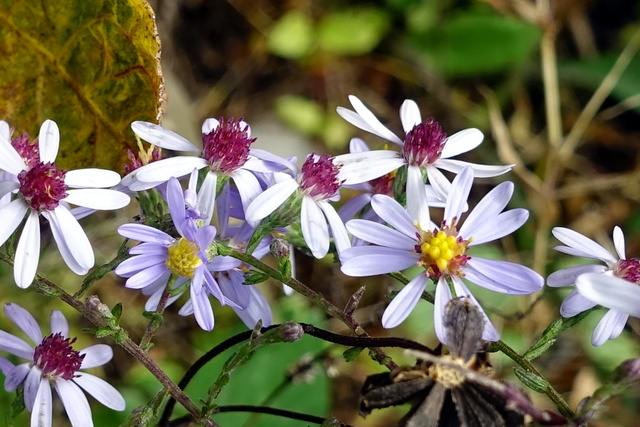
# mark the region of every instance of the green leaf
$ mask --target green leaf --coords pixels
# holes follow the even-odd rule
[[[335,12],[325,16],[318,25],[318,44],[325,51],[341,55],[360,55],[368,53],[376,47],[389,30],[390,22],[388,15],[381,10],[372,8],[353,8]]]
[[[314,32],[313,23],[307,15],[298,10],[294,10],[286,14],[275,23],[270,32],[267,38],[267,44],[270,52],[279,56],[290,59],[299,59],[307,55],[311,50],[314,40]]]
[[[546,380],[539,376],[531,372],[529,372],[519,368],[514,368],[514,374],[524,385],[533,390],[540,393],[545,393],[549,386],[549,384]]]
[[[504,15],[490,14],[483,12],[468,12],[450,19],[431,31],[413,36],[411,40],[424,57],[426,63],[431,67],[450,77],[463,77],[489,74],[503,71],[528,59],[540,41],[540,32],[535,26]]]
[[[365,348],[359,347],[353,347],[348,349],[343,352],[343,357],[346,362],[351,362],[355,360],[358,356],[364,349]]]
[[[558,318],[549,325],[542,334],[523,355],[525,359],[530,361],[538,357],[552,346],[559,334],[574,326],[588,315],[588,314],[596,308],[588,310],[570,318]]]
[[[158,121],[163,101],[162,75],[159,64],[159,46],[153,12],[145,0],[118,0],[106,1],[62,0],[51,2],[0,0],[0,47],[0,118],[9,122],[17,134],[26,132],[34,139],[38,134],[40,125],[46,118],[56,121],[60,129],[61,141],[56,163],[67,170],[82,167],[100,167],[122,170],[126,157],[126,148],[136,150],[136,142],[129,127],[132,120]]]

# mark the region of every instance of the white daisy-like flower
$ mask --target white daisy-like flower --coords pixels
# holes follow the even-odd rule
[[[223,305],[227,304],[234,305],[234,302],[224,296],[218,284],[206,266],[210,262],[207,251],[216,234],[216,228],[211,225],[198,226],[195,221],[202,218],[193,207],[195,196],[190,188],[184,193],[177,178],[172,178],[167,182],[166,197],[173,223],[180,237],[174,237],[161,230],[142,224],[124,224],[118,228],[118,234],[142,243],[128,250],[132,257],[124,261],[115,269],[115,273],[123,277],[127,277],[126,287],[134,289],[142,289],[144,294],[152,296],[146,308],[155,308],[172,275],[176,279],[174,284],[175,288],[190,280],[189,292],[193,306],[192,311],[199,326],[208,332],[214,328],[214,315],[208,295],[213,295]],[[191,179],[192,185],[196,179]]]
[[[28,362],[17,365],[0,356],[0,367],[6,378],[4,387],[7,392],[15,391],[20,385],[24,385],[24,405],[31,413],[31,427],[51,426],[53,405],[51,387],[55,389],[64,407],[73,427],[93,427],[89,403],[82,390],[88,393],[101,403],[113,410],[124,411],[126,404],[121,394],[112,386],[105,381],[93,375],[79,370],[101,366],[110,361],[114,355],[110,346],[103,344],[94,345],[79,351],[72,349],[76,338],[69,338],[69,326],[64,316],[60,311],[54,310],[51,315],[51,334],[45,337],[33,316],[17,304],[10,303],[4,305],[4,312],[29,338],[35,345],[35,347],[18,337],[0,330],[0,349],[18,357],[28,360]]]
[[[337,107],[338,114],[354,126],[401,146],[401,152],[389,150],[372,150],[365,158],[361,155],[347,154],[336,157],[336,164],[349,163],[356,168],[358,162],[367,162],[368,167],[361,170],[360,182],[369,181],[393,171],[407,164],[407,209],[413,216],[417,216],[428,207],[427,197],[424,191],[424,180],[421,172],[426,172],[429,182],[441,199],[446,200],[450,191],[451,184],[439,169],[459,174],[465,167],[471,167],[476,178],[493,177],[506,173],[511,169],[511,165],[501,166],[488,166],[457,160],[450,158],[471,150],[481,144],[483,137],[482,132],[474,128],[462,130],[448,137],[437,122],[430,118],[423,121],[417,104],[411,100],[405,100],[400,109],[400,117],[405,134],[402,138],[395,134],[382,124],[368,108],[356,96],[348,96],[355,111],[341,107]],[[347,181],[343,184],[352,184]]]
[[[613,231],[613,239],[615,255],[596,242],[573,230],[561,227],[557,227],[552,230],[553,235],[567,246],[556,246],[556,250],[567,254],[601,261],[605,265],[597,264],[579,265],[560,270],[549,275],[547,285],[553,287],[563,287],[575,284],[576,288],[566,297],[560,308],[560,312],[563,317],[572,317],[597,305],[610,308],[597,325],[592,336],[592,345],[600,346],[610,339],[618,337],[622,332],[629,316],[640,317],[640,260],[633,258],[627,259],[625,255],[625,243],[623,231],[617,225]]]
[[[391,197],[376,194],[372,199],[372,207],[379,217],[394,228],[371,221],[355,219],[347,222],[347,228],[355,237],[372,244],[368,246],[355,246],[343,252],[341,269],[347,275],[360,277],[401,271],[414,266],[424,267],[424,271],[409,282],[395,297],[383,314],[382,323],[385,328],[392,328],[403,322],[417,304],[430,279],[436,281],[434,324],[436,333],[441,342],[446,343],[446,335],[443,323],[443,315],[446,304],[454,297],[449,281],[457,297],[466,296],[481,310],[485,321],[482,339],[489,341],[498,341],[499,334],[464,283],[463,278],[492,291],[515,295],[524,295],[540,290],[543,285],[543,278],[531,269],[509,262],[485,259],[469,255],[466,248],[504,237],[519,228],[528,219],[528,212],[524,209],[503,210],[512,196],[514,187],[512,182],[501,183],[486,195],[469,214],[461,226],[460,218],[473,181],[473,169],[465,168],[453,181],[452,190],[444,211],[444,219],[439,227],[431,222],[428,210],[420,212],[420,217],[414,217]]]
[[[292,171],[295,177],[285,173],[274,173],[276,183],[257,196],[245,211],[246,220],[251,226],[256,227],[260,221],[268,216],[284,204],[297,191],[301,197],[300,222],[303,237],[314,257],[321,258],[328,254],[330,243],[329,227],[333,236],[337,251],[340,253],[350,246],[350,241],[343,222],[329,201],[336,201],[339,197],[338,193],[343,177],[340,167],[334,164],[332,157],[327,155],[318,156],[310,154],[299,171],[295,167]]]
[[[26,288],[32,283],[37,270],[40,248],[40,233],[39,216],[41,215],[49,221],[54,239],[65,262],[75,274],[85,275],[95,262],[93,250],[87,236],[70,210],[70,205],[99,210],[113,210],[122,208],[129,203],[130,197],[124,193],[106,188],[118,184],[120,177],[116,172],[100,169],[61,170],[55,163],[59,145],[59,131],[55,122],[47,119],[41,127],[37,144],[28,142],[28,138],[19,137],[12,141],[8,140],[5,132],[0,132],[0,170],[4,171],[0,185],[0,198],[12,193],[13,200],[0,208],[0,223],[4,224],[0,231],[0,246],[16,231],[26,214],[27,218],[16,251],[14,265],[14,279],[19,287]]]
[[[132,123],[131,127],[135,134],[146,141],[164,149],[183,152],[194,153],[189,156],[178,156],[156,161],[140,167],[124,178],[122,184],[129,187],[133,192],[152,188],[167,181],[172,177],[182,177],[192,172],[194,168],[199,170],[206,167],[209,169],[199,191],[199,211],[210,220],[214,211],[217,183],[221,177],[233,179],[239,192],[244,209],[262,190],[260,184],[254,173],[259,172],[271,173],[272,169],[265,163],[285,161],[265,151],[249,148],[256,138],[251,138],[251,127],[242,120],[230,119],[226,121],[207,118],[202,125],[203,149],[199,148],[178,134],[153,123],[138,121]]]

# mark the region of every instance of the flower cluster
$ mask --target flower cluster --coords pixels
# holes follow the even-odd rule
[[[129,203],[131,193],[139,198],[142,211],[136,222],[121,225],[116,232],[135,243],[114,271],[125,280],[125,288],[140,290],[148,299],[144,308],[161,314],[169,305],[181,300],[180,315],[191,315],[202,329],[210,332],[216,324],[211,296],[222,306],[230,306],[248,327],[269,326],[274,321],[267,299],[254,284],[264,279],[248,265],[266,255],[275,234],[318,259],[334,253],[344,274],[360,277],[394,273],[412,268],[414,275],[387,306],[381,319],[384,328],[394,328],[406,320],[421,299],[428,299],[434,286],[434,330],[440,342],[455,346],[445,322],[445,308],[461,296],[473,307],[477,331],[473,340],[498,341],[500,334],[471,292],[470,284],[507,295],[526,295],[542,290],[544,278],[528,267],[511,262],[477,257],[472,247],[498,240],[520,229],[529,217],[527,209],[507,209],[514,192],[514,183],[506,181],[495,186],[473,206],[469,199],[475,178],[493,178],[509,171],[513,165],[486,166],[452,158],[480,145],[484,136],[478,129],[468,129],[449,135],[434,118],[422,119],[416,103],[406,99],[399,111],[404,134],[400,137],[383,125],[361,101],[352,96],[350,100],[354,110],[338,107],[338,114],[355,126],[397,145],[398,149],[371,150],[362,139],[352,139],[349,153],[336,156],[310,153],[299,167],[296,158],[285,159],[252,146],[256,139],[244,119],[206,119],[202,125],[202,148],[158,124],[136,121],[130,125],[137,137],[153,145],[136,156],[130,151],[126,177],[103,169],[63,170],[55,164],[60,138],[56,123],[46,119],[35,142],[26,135],[13,136],[8,124],[0,121],[0,223],[0,246],[10,240],[26,216],[15,250],[14,279],[18,286],[26,289],[36,277],[40,247],[40,218],[46,219],[64,262],[75,274],[86,275],[95,263],[92,247],[78,220],[95,211],[120,209]],[[123,398],[107,383],[79,370],[108,363],[112,355],[110,347],[98,345],[76,352],[64,317],[55,310],[51,318],[52,335],[44,337],[32,316],[14,304],[7,304],[4,312],[36,343],[35,348],[13,335],[0,331],[0,349],[31,362],[17,366],[0,356],[0,367],[7,378],[5,388],[12,391],[23,385],[26,408],[32,412],[32,426],[51,424],[51,384],[56,389],[74,426],[91,425],[90,407],[78,386],[112,409],[124,410]],[[547,285],[554,287],[576,285],[561,307],[561,314],[567,318],[601,304],[609,309],[592,335],[594,346],[620,335],[629,316],[640,316],[640,260],[626,258],[622,231],[616,227],[613,237],[616,255],[571,229],[557,228],[552,232],[563,244],[557,251],[601,261],[605,265],[582,265],[558,271],[548,276]],[[337,208],[343,187],[362,192]],[[277,255],[283,278],[291,274],[291,261]],[[163,158],[159,149],[186,154]],[[463,359],[469,363],[475,349]]]

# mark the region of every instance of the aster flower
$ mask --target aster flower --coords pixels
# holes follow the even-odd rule
[[[423,121],[417,104],[411,100],[405,100],[400,109],[400,117],[405,134],[402,139],[383,125],[367,107],[355,96],[348,96],[355,111],[341,107],[337,107],[338,114],[354,126],[401,146],[401,152],[386,150],[371,151],[365,159],[361,155],[358,162],[367,162],[368,168],[361,170],[367,177],[361,181],[368,181],[394,171],[403,165],[407,165],[407,209],[414,216],[427,208],[428,204],[424,189],[423,170],[427,175],[429,182],[441,199],[445,200],[450,191],[451,184],[439,169],[457,173],[466,167],[471,167],[478,178],[498,176],[510,170],[511,166],[494,166],[482,165],[451,159],[451,157],[467,152],[480,145],[484,135],[477,129],[472,128],[463,130],[448,137],[437,122],[432,117]],[[354,161],[352,153],[337,157],[337,164]]]
[[[124,184],[134,191],[149,189],[167,181],[172,177],[181,177],[190,173],[195,168],[199,170],[205,167],[209,169],[200,189],[200,211],[206,218],[212,218],[218,180],[224,178],[233,180],[241,196],[243,207],[247,206],[262,190],[259,182],[252,172],[271,172],[270,167],[262,160],[278,162],[284,160],[262,150],[250,149],[250,145],[256,140],[251,137],[250,126],[242,120],[227,119],[227,121],[210,118],[205,120],[202,126],[203,149],[199,148],[181,136],[156,124],[139,121],[130,124],[135,134],[146,141],[164,149],[193,153],[191,156],[177,156],[150,163],[132,172],[128,180]]]
[[[566,298],[559,309],[562,317],[572,317],[597,305],[610,308],[597,325],[592,336],[592,344],[597,347],[621,334],[629,316],[640,317],[640,286],[640,261],[634,258],[625,259],[625,242],[622,230],[616,226],[613,231],[613,239],[615,255],[594,241],[575,231],[565,228],[557,227],[552,230],[553,235],[567,246],[558,246],[554,248],[559,252],[600,261],[604,264],[591,264],[574,266],[552,273],[547,279],[547,285],[553,287],[562,287],[575,284],[576,288]]]
[[[27,218],[17,246],[14,265],[14,279],[19,287],[26,288],[31,284],[36,274],[40,249],[40,214],[49,221],[54,239],[65,262],[74,273],[81,275],[86,274],[95,263],[94,254],[87,236],[70,210],[70,205],[99,210],[110,210],[122,208],[131,200],[126,194],[105,187],[116,185],[121,179],[116,172],[100,169],[84,169],[69,171],[61,170],[54,162],[59,148],[59,131],[55,122],[47,119],[41,127],[37,145],[30,142],[25,135],[10,141],[6,138],[6,132],[0,132],[0,169],[5,172],[0,183],[0,198],[13,193],[13,200],[0,208],[0,223],[4,224],[0,232],[0,246],[16,231],[26,214]]]
[[[134,256],[124,261],[115,269],[115,273],[123,277],[127,277],[126,287],[134,289],[142,289],[146,295],[162,293],[173,274],[175,288],[190,280],[190,296],[193,306],[193,311],[198,325],[205,330],[212,330],[214,326],[214,316],[208,296],[210,294],[219,300],[222,305],[234,303],[224,296],[218,284],[206,267],[209,260],[206,252],[215,237],[216,227],[208,225],[199,228],[194,217],[199,215],[186,203],[184,194],[177,179],[172,177],[167,184],[166,197],[173,223],[180,237],[175,238],[165,232],[143,224],[124,224],[117,229],[120,235],[143,243],[130,249],[129,253]]]
[[[393,197],[393,185],[396,174],[395,170],[387,174],[359,184],[344,185],[341,187],[363,192],[350,199],[341,206],[338,212],[344,222],[355,217],[360,212],[369,204],[373,195],[378,194],[382,194]],[[352,138],[350,142],[350,154],[360,153],[364,158],[370,150],[366,143],[361,138]],[[444,208],[445,204],[439,197],[431,185],[425,185],[425,190],[427,194],[427,204],[431,207],[435,207]],[[374,220],[376,216],[372,210],[368,210],[361,218]],[[341,168],[349,168],[349,164],[344,164]]]
[[[327,254],[330,246],[329,237],[329,227],[339,254],[350,246],[349,238],[343,223],[333,206],[328,203],[336,200],[340,197],[338,193],[343,177],[339,166],[335,165],[331,156],[310,154],[299,171],[295,167],[292,171],[295,177],[285,173],[274,173],[276,183],[257,196],[245,211],[246,220],[251,226],[256,227],[260,221],[268,216],[278,209],[292,196],[301,198],[300,211],[300,223],[303,237],[313,255],[317,258],[322,258]],[[292,207],[288,206],[287,211]]]
[[[467,167],[454,179],[451,193],[444,211],[444,219],[439,227],[431,222],[428,210],[421,211],[419,217],[413,217],[400,205],[388,196],[377,195],[372,198],[372,209],[394,229],[375,222],[355,219],[347,222],[347,229],[356,237],[373,245],[353,247],[343,253],[341,270],[349,276],[368,276],[400,271],[416,265],[425,269],[410,281],[395,297],[383,314],[382,323],[385,328],[392,328],[403,322],[417,304],[430,278],[436,282],[434,327],[439,339],[446,344],[446,336],[442,321],[444,307],[454,296],[449,285],[455,290],[455,296],[465,296],[481,310],[485,323],[482,339],[496,342],[500,336],[464,283],[463,277],[476,284],[492,291],[515,295],[529,294],[540,289],[544,283],[542,277],[528,268],[509,262],[485,259],[469,255],[467,248],[498,239],[518,229],[529,218],[526,209],[515,209],[502,212],[512,196],[514,187],[512,182],[503,182],[487,194],[468,215],[464,223],[459,220],[473,181],[473,170]]]
[[[11,392],[16,390],[20,385],[24,386],[24,405],[31,413],[31,427],[52,425],[52,400],[51,385],[55,389],[62,402],[68,417],[74,427],[93,427],[89,403],[82,390],[88,393],[105,406],[118,411],[125,410],[125,401],[119,392],[105,381],[93,375],[79,370],[101,366],[110,361],[113,355],[112,348],[104,344],[97,344],[78,351],[72,348],[76,338],[69,338],[69,327],[66,319],[60,311],[54,310],[51,315],[51,334],[45,337],[33,316],[15,303],[4,304],[4,312],[29,338],[35,345],[35,347],[18,337],[0,330],[0,350],[29,361],[15,366],[4,357],[0,357],[0,367],[6,377],[5,390]]]

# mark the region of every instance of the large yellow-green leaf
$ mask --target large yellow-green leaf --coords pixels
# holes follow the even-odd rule
[[[40,124],[47,118],[58,122],[61,134],[60,150],[56,163],[67,170],[82,167],[102,167],[121,171],[126,155],[126,148],[135,148],[135,139],[129,127],[132,120],[157,121],[160,117],[163,98],[162,76],[159,65],[159,45],[153,11],[144,0],[0,0],[0,115],[0,119],[4,119],[19,133],[28,132],[31,137],[37,136]]]

